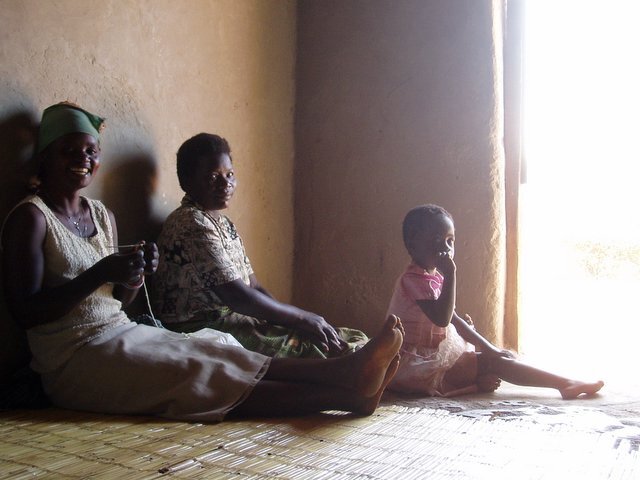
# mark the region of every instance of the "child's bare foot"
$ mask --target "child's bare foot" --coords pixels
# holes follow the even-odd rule
[[[591,382],[571,381],[568,385],[562,388],[558,389],[563,399],[567,400],[570,399],[574,399],[583,394],[587,396],[593,395],[599,391],[604,385],[604,381]]]
[[[497,375],[489,374],[478,376],[476,382],[479,392],[492,392],[496,390],[501,386],[501,379]]]
[[[364,347],[350,357],[358,362],[355,369],[352,388],[357,392],[365,397],[372,397],[377,395],[386,379],[390,364],[396,357],[403,342],[403,330],[399,317],[390,314],[380,333],[368,342]]]
[[[378,406],[383,393],[385,389],[396,373],[399,367],[400,360],[400,356],[398,353],[391,362],[385,374],[383,382],[379,389],[374,396],[365,399],[362,405],[353,411],[353,414],[365,416],[372,415]]]

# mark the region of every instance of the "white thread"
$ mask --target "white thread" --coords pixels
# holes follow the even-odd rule
[[[151,307],[150,298],[147,288],[146,282],[144,281],[143,280],[143,285],[147,306],[150,315],[154,321],[157,321],[154,315]]]

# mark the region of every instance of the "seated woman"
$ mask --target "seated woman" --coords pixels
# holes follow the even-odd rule
[[[380,334],[352,355],[329,359],[271,358],[243,348],[230,335],[205,329],[189,336],[129,321],[122,309],[145,283],[145,274],[155,273],[159,255],[154,243],[143,243],[127,252],[118,252],[115,217],[101,202],[81,196],[79,191],[89,186],[99,170],[101,118],[71,104],[52,105],[43,112],[36,151],[40,161],[40,186],[36,193],[24,199],[8,215],[2,233],[3,282],[8,305],[15,319],[25,328],[33,357],[31,366],[41,377],[45,391],[55,405],[65,408],[106,413],[159,415],[166,418],[199,421],[220,421],[226,416],[284,416],[338,409],[366,416],[375,410],[384,389],[397,369],[404,331],[397,317],[389,317]]]
[[[174,331],[189,332],[207,327],[232,334],[246,348],[273,357],[325,358],[353,351],[367,341],[366,335],[360,331],[344,328],[335,329],[319,315],[278,301],[259,283],[246,254],[242,240],[230,219],[221,212],[229,206],[236,187],[236,179],[232,163],[230,148],[225,139],[213,134],[201,133],[184,142],[177,154],[177,170],[180,186],[186,193],[180,206],[166,219],[158,241],[160,256],[158,271],[154,279],[154,312],[166,327]]]

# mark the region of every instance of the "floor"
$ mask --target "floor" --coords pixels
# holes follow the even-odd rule
[[[56,409],[0,412],[0,478],[22,479],[37,478],[145,480],[166,478],[213,479],[345,479],[349,480],[442,479],[640,479],[640,401],[637,389],[612,381],[594,398],[562,401],[556,391],[503,385],[497,392],[451,399],[385,396],[382,406],[371,417],[357,418],[335,412],[288,420],[266,419],[227,422],[211,425],[172,422],[146,417],[118,417],[72,412]]]

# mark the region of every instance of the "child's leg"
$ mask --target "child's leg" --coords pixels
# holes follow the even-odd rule
[[[604,384],[602,381],[590,382],[585,382],[564,377],[545,371],[539,369],[523,363],[516,359],[478,353],[478,375],[494,374],[506,381],[517,385],[528,386],[553,388],[557,389],[565,400],[575,398],[582,394],[592,395],[601,389]]]
[[[449,396],[480,392],[494,392],[500,385],[500,378],[495,374],[480,374],[478,367],[478,358],[476,352],[472,351],[468,351],[463,353],[453,366],[447,371],[443,379],[442,386],[442,394]]]
[[[478,366],[475,352],[468,351],[463,353],[456,362],[446,373],[442,382],[442,394],[451,394],[475,385],[478,374]],[[474,393],[471,391],[463,390],[467,393]]]

